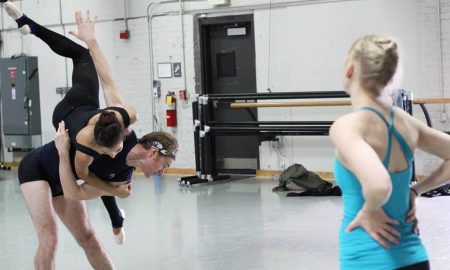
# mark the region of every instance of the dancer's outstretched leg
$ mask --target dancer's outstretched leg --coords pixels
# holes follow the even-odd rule
[[[65,97],[56,107],[53,116],[53,125],[57,128],[59,122],[65,118],[72,108],[82,105],[90,105],[99,108],[99,83],[97,73],[91,56],[88,49],[83,47],[69,39],[40,25],[25,15],[12,3],[8,1],[2,4],[8,15],[14,19],[22,33],[31,33],[38,37],[43,41],[56,53],[64,57],[71,58],[73,61],[72,87]]]
[[[67,38],[40,25],[28,17],[24,14],[11,2],[7,1],[3,5],[6,11],[16,22],[19,28],[26,26],[30,29],[30,33],[35,35],[45,42],[54,52],[61,56],[73,59],[75,61],[83,60],[85,58],[85,54],[89,51],[85,48]]]

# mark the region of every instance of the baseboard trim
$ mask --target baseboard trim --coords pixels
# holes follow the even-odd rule
[[[172,175],[185,176],[196,175],[196,170],[193,168],[167,168],[164,174],[167,175]],[[256,178],[271,178],[275,175],[280,175],[284,170],[274,170],[260,169],[256,171]],[[326,180],[334,180],[334,176],[332,172],[315,172],[322,178]],[[13,168],[17,168],[20,162],[3,162],[3,166],[8,166]],[[426,177],[422,175],[416,175],[417,180],[420,181]],[[142,173],[142,171],[138,168],[136,168],[135,173]]]
[[[265,178],[270,178],[274,176],[275,175],[279,175],[284,171],[280,170],[257,170],[256,175],[256,177]],[[334,178],[334,176],[332,172],[314,172],[317,174],[322,178],[326,180],[333,180]]]
[[[168,168],[167,170],[166,168],[164,175],[170,175],[185,176],[196,175],[196,173],[195,169],[189,168]],[[142,170],[139,168],[135,168],[134,173],[141,174],[143,174]]]
[[[164,174],[167,175],[174,175],[185,176],[196,175],[196,170],[192,168],[169,168],[167,169],[166,169]]]
[[[17,168],[19,166],[19,162],[3,162],[3,165],[9,167],[13,168]]]
[[[265,178],[270,178],[275,175],[280,175],[282,172],[282,170],[256,170],[256,177]]]

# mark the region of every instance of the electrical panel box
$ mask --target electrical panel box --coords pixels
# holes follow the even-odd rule
[[[10,151],[27,151],[42,145],[39,89],[38,66],[37,57],[20,56],[15,58],[0,58],[0,90],[2,129],[4,139],[3,146]]]

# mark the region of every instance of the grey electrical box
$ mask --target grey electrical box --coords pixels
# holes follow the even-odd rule
[[[37,57],[20,56],[15,58],[0,58],[0,74],[1,90],[0,94],[1,102],[2,132],[4,136],[3,146],[10,151],[27,151],[42,145],[39,88],[38,64]]]

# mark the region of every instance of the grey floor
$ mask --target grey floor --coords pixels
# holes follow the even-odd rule
[[[225,182],[205,184],[187,188],[180,188],[174,176],[148,180],[138,175],[134,184],[134,194],[129,198],[118,202],[126,210],[127,216],[125,225],[127,236],[126,245],[118,246],[114,243],[107,214],[100,200],[94,200],[87,203],[92,223],[111,256],[117,268],[135,270],[146,269],[221,270],[300,269],[327,270],[338,269],[338,259],[337,233],[341,214],[341,197],[287,197],[283,194],[272,193],[270,189],[277,184],[271,180],[249,178]],[[0,269],[32,269],[34,253],[37,245],[37,239],[19,188],[16,171],[0,171]],[[421,198],[419,204],[419,215],[421,223],[421,232],[432,262],[432,269],[450,269],[450,198]],[[57,269],[71,270],[90,269],[84,254],[60,222],[60,240],[57,255]]]

